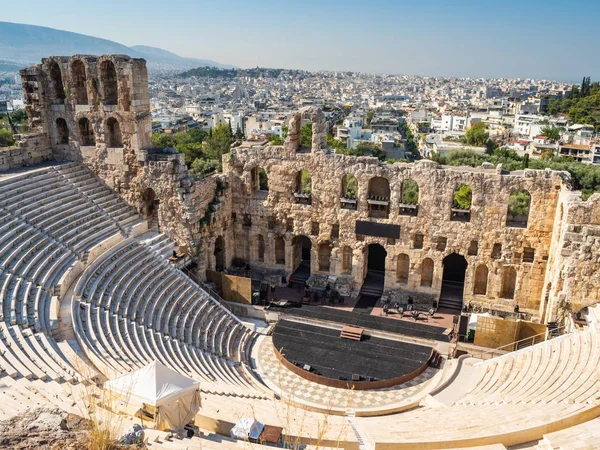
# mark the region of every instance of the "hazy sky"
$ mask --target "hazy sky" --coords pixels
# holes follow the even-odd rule
[[[110,39],[126,45],[141,44],[160,47],[185,56],[210,59],[243,67],[257,66],[314,70],[322,69],[429,75],[498,77],[506,76],[580,80],[585,74],[600,80],[600,0],[413,0],[348,0],[344,1],[322,0],[221,0],[209,1],[103,0],[93,1],[71,0],[29,0],[4,2],[0,6],[0,20],[46,26]]]

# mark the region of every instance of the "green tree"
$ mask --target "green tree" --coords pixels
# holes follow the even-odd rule
[[[211,173],[216,170],[217,171],[222,171],[222,165],[220,160],[209,160],[198,158],[191,164],[190,173],[202,176]]]
[[[234,139],[232,135],[230,124],[221,124],[211,130],[211,132],[207,138],[206,143],[203,147],[203,152],[206,158],[215,160],[216,159],[221,160],[222,155],[229,152]]]
[[[373,112],[375,111],[369,111],[367,112],[366,121],[366,128],[369,128],[370,126],[375,113]]]
[[[528,153],[527,153],[523,155],[522,166],[523,169],[527,169],[529,166],[529,160],[530,158]]]
[[[264,168],[259,169],[259,189],[264,191],[268,191],[268,177],[266,172]]]
[[[488,139],[485,144],[486,148],[486,149],[485,153],[489,155],[493,155],[494,153],[498,148],[498,146],[494,140],[490,139]]]
[[[402,187],[402,202],[406,204],[418,204],[419,196],[419,191],[417,183],[413,179],[408,179],[403,182]]]
[[[303,147],[312,147],[312,123],[308,122],[301,127],[300,132],[301,142],[300,146]]]
[[[238,126],[235,133],[234,137],[237,141],[241,141],[245,138],[244,134],[241,130],[239,126]]]
[[[468,129],[465,134],[465,142],[470,145],[483,146],[487,142],[489,138],[489,134],[486,129],[486,125],[482,122],[477,122]]]
[[[0,130],[0,147],[9,147],[14,145],[15,141],[12,134],[9,130],[1,129]]]
[[[311,176],[309,172],[305,170],[302,170],[301,174],[300,185],[301,192],[306,194],[310,194],[312,191],[312,180]]]
[[[456,186],[453,197],[453,207],[455,208],[467,210],[471,208],[472,196],[472,191],[469,185],[464,185]]]
[[[275,134],[270,134],[267,139],[271,145],[284,145],[284,139],[281,137]]]
[[[558,141],[560,138],[560,131],[558,128],[550,126],[545,126],[541,129],[540,134],[547,137],[552,141]]]
[[[508,208],[508,214],[513,216],[523,216],[527,217],[529,213],[531,197],[529,193],[525,190],[521,189],[511,193],[509,197]]]

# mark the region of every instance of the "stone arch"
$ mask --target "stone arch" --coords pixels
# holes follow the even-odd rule
[[[80,137],[80,141],[82,146],[94,146],[96,142],[95,141],[95,135],[92,126],[90,122],[86,117],[79,118],[78,125],[79,133]]]
[[[368,194],[369,216],[376,218],[389,218],[389,212],[390,188],[389,180],[387,178],[377,176],[370,179],[368,185]]]
[[[474,282],[473,295],[486,295],[487,291],[487,287],[489,271],[488,267],[484,264],[480,264],[475,271],[474,278]]]
[[[86,71],[84,63],[81,60],[77,59],[72,62],[71,67],[71,77],[73,81],[73,96],[76,104],[80,105],[84,105],[88,104],[87,83]]]
[[[264,262],[265,248],[264,238],[262,234],[257,235],[257,253],[258,261],[260,262]]]
[[[295,181],[294,192],[295,202],[303,204],[312,204],[312,179],[311,174],[307,171],[303,169],[297,172],[295,176]]]
[[[319,271],[323,271],[328,272],[330,269],[331,256],[332,248],[331,244],[328,241],[323,243],[319,244],[318,251],[318,255]]]
[[[275,240],[275,258],[276,264],[285,264],[285,241],[283,237],[284,236],[277,236]]]
[[[407,284],[408,282],[410,266],[410,257],[406,254],[401,254],[397,256],[396,273],[396,280],[403,284]]]
[[[323,149],[326,145],[327,131],[325,116],[322,110],[314,106],[309,106],[300,109],[297,113],[293,114],[289,122],[288,135],[286,141],[286,145],[287,149],[295,152],[302,151],[301,142],[301,125],[303,120],[309,120],[312,124],[312,131],[311,152]]]
[[[358,182],[355,176],[351,174],[346,174],[342,177],[341,184],[341,192],[340,194],[342,198],[349,199],[356,199],[358,195]]]
[[[513,190],[510,194],[508,202],[506,225],[510,227],[527,227],[529,212],[530,212],[531,194],[526,189],[519,189],[517,190]]]
[[[353,250],[352,248],[348,246],[344,246],[342,250],[342,261],[341,268],[343,273],[351,273],[352,271]]]
[[[49,76],[52,84],[52,88],[54,95],[55,99],[62,103],[64,102],[66,96],[62,79],[62,73],[60,68],[57,62],[53,60],[49,62]]]
[[[56,125],[56,145],[65,145],[69,143],[69,131],[67,123],[64,118],[57,118],[55,123]]]
[[[106,120],[105,132],[105,136],[106,146],[112,148],[122,147],[123,145],[121,132],[119,123],[117,119],[113,117],[111,117]]]
[[[307,236],[303,235],[298,235],[293,238],[292,243],[292,253],[293,265],[295,270],[297,269],[302,272],[310,274],[312,245],[312,241]]]
[[[159,201],[157,200],[155,191],[151,188],[146,188],[143,192],[141,198],[140,213],[143,219],[152,221],[157,210],[158,205]]]
[[[213,253],[215,257],[215,271],[221,271],[225,270],[226,258],[226,253],[224,240],[223,236],[218,236],[215,241],[214,249]]]
[[[443,259],[442,285],[440,294],[439,307],[457,310],[461,310],[463,306],[463,301],[464,287],[466,276],[466,271],[468,264],[464,256],[457,253],[452,252]]]
[[[423,287],[431,287],[433,282],[434,264],[433,260],[430,258],[424,258],[421,264],[421,272],[420,270],[421,280],[420,285]]]
[[[466,184],[457,184],[454,189],[452,197],[451,216],[451,220],[460,221],[470,221],[472,201],[472,190],[470,186]]]
[[[416,181],[410,178],[403,181],[401,189],[401,203],[409,205],[417,205],[419,201],[419,187]]]
[[[516,286],[517,273],[515,268],[511,266],[508,266],[503,268],[502,278],[501,297],[508,299],[513,299],[515,294]]]
[[[118,85],[117,72],[114,63],[109,60],[104,60],[100,65],[100,81],[102,88],[102,99],[104,105],[118,105]]]

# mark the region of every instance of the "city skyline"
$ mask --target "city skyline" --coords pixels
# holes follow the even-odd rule
[[[424,7],[420,4],[379,0],[368,3],[354,1],[317,3],[311,0],[297,5],[278,4],[270,1],[253,4],[236,1],[221,4],[180,4],[170,20],[158,1],[121,1],[107,0],[91,14],[88,5],[70,0],[64,1],[58,15],[56,5],[33,0],[27,10],[15,5],[3,5],[3,20],[55,28],[113,40],[126,45],[148,45],[162,48],[183,56],[214,60],[244,68],[256,66],[311,70],[331,70],[450,77],[512,77],[562,80],[576,82],[586,75],[597,78],[600,62],[593,57],[595,32],[594,23],[600,14],[600,5],[590,1],[581,2],[577,21],[568,19],[574,14],[568,4],[556,1],[504,2],[501,7],[465,0],[449,5],[436,0]]]

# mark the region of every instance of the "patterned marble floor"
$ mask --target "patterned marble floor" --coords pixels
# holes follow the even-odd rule
[[[422,374],[403,384],[390,388],[375,390],[352,390],[330,387],[311,382],[295,374],[279,363],[274,351],[271,337],[267,336],[261,341],[256,357],[257,368],[267,385],[276,392],[294,401],[302,404],[319,406],[321,408],[343,410],[347,408],[360,409],[381,409],[408,404],[424,396],[438,385],[441,374],[439,369],[427,368]]]

